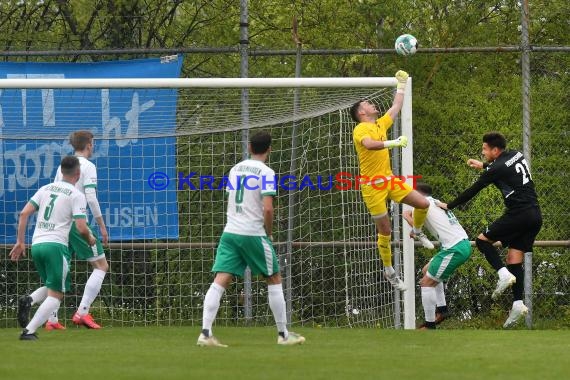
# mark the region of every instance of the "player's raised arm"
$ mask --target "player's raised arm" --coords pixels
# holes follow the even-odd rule
[[[408,140],[406,136],[401,136],[394,140],[378,141],[373,139],[369,137],[365,137],[362,141],[362,144],[366,149],[371,150],[389,149],[399,147],[406,147]]]
[[[469,201],[480,191],[492,183],[494,173],[489,171],[485,171],[479,178],[475,183],[465,190],[452,201],[447,204],[446,205],[445,209],[449,209],[450,210]],[[445,207],[440,206],[439,207],[443,208]]]
[[[387,112],[393,120],[397,117],[402,108],[403,104],[405,90],[408,78],[409,77],[408,73],[402,70],[400,70],[394,75],[398,81],[397,87],[397,91],[393,101],[393,105]]]
[[[467,165],[473,168],[478,169],[482,169],[484,168],[484,164],[481,161],[473,159],[468,159],[467,161]]]
[[[366,100],[359,101],[352,106],[351,111],[351,115],[354,121],[360,124],[354,129],[353,136],[356,143],[360,143],[366,150],[378,150],[402,147],[406,147],[408,140],[406,136],[401,136],[393,140],[390,140],[373,138],[366,123],[383,124],[386,130],[390,128],[394,120],[402,109],[405,89],[408,77],[407,73],[401,70],[396,73],[396,79],[398,80],[397,89],[392,106],[381,118],[378,118],[379,111],[374,104]]]

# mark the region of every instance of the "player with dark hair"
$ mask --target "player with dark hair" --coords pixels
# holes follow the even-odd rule
[[[266,132],[258,132],[250,137],[249,146],[250,158],[238,163],[230,170],[226,192],[228,196],[227,221],[217,249],[215,260],[212,270],[216,275],[204,298],[202,330],[197,341],[198,346],[226,347],[212,334],[212,326],[217,314],[223,294],[231,284],[234,276],[243,276],[246,266],[250,267],[252,275],[262,275],[268,284],[268,302],[276,323],[278,335],[277,341],[278,345],[290,345],[303,344],[305,337],[287,330],[286,308],[278,260],[272,243],[273,213],[273,198],[276,194],[275,181],[275,172],[265,164],[271,150],[271,135]]]
[[[415,208],[413,227],[414,237],[421,242],[423,246],[429,249],[434,249],[433,245],[421,230],[426,216],[429,205],[427,199],[398,177],[394,177],[391,169],[389,149],[407,146],[407,136],[401,136],[394,140],[387,140],[387,132],[403,106],[404,94],[409,74],[400,70],[395,75],[398,83],[392,106],[381,118],[379,112],[374,104],[366,100],[362,100],[354,104],[350,110],[353,120],[358,123],[353,130],[353,140],[356,152],[358,156],[361,178],[368,179],[360,184],[360,188],[364,202],[374,221],[378,237],[377,244],[384,269],[384,276],[397,290],[404,291],[406,287],[395,271],[392,265],[391,238],[392,230],[386,203],[389,199],[399,203],[405,203]]]
[[[416,190],[426,197],[430,203],[425,221],[425,227],[441,244],[441,248],[423,268],[423,276],[420,281],[422,302],[426,322],[419,328],[428,329],[433,329],[446,318],[448,313],[443,282],[448,280],[458,267],[465,263],[471,255],[472,251],[471,245],[467,234],[455,216],[451,211],[446,211],[436,206],[437,200],[432,197],[432,187],[425,183],[419,181],[416,185]],[[404,211],[403,216],[409,224],[413,226],[413,216],[411,211]]]
[[[57,311],[64,294],[70,288],[68,242],[70,229],[73,221],[78,233],[88,246],[93,246],[96,242],[86,223],[86,201],[84,195],[74,187],[80,176],[80,164],[77,157],[65,156],[61,162],[62,181],[56,181],[42,187],[33,195],[20,214],[18,225],[17,242],[10,252],[11,261],[18,261],[21,257],[26,255],[25,236],[26,227],[30,216],[38,210],[38,215],[32,240],[31,253],[34,264],[46,289],[46,295],[31,321],[29,319],[29,309],[18,309],[18,322],[24,329],[20,336],[20,340],[37,340],[36,330],[46,321],[52,313]]]
[[[96,244],[91,246],[86,244],[73,224],[70,231],[69,242],[70,252],[78,259],[88,261],[91,265],[93,270],[85,285],[83,296],[76,312],[72,318],[72,322],[77,325],[81,325],[91,329],[98,329],[102,327],[95,322],[89,311],[91,305],[99,293],[109,267],[102,244],[108,244],[108,235],[96,193],[97,181],[97,171],[95,165],[88,159],[92,156],[94,149],[94,136],[90,131],[80,130],[72,133],[70,137],[70,143],[74,149],[75,155],[79,160],[81,168],[81,176],[75,185],[78,190],[84,194],[88,205],[99,228],[101,240],[97,239]],[[32,305],[42,302],[48,293],[46,287],[41,287],[29,295],[22,297],[19,301],[20,309],[24,312],[27,308],[28,312]],[[56,310],[46,324],[46,330],[61,330],[66,328],[59,321]],[[61,167],[59,167],[54,181],[61,181],[63,177]],[[95,230],[88,226],[95,237],[100,236]]]
[[[476,240],[477,247],[482,252],[489,263],[498,273],[499,279],[492,295],[493,300],[512,285],[513,298],[513,306],[503,327],[508,328],[516,324],[520,318],[528,313],[528,309],[523,302],[524,280],[523,261],[525,252],[532,252],[534,241],[542,225],[542,217],[535,188],[527,162],[522,153],[515,150],[506,150],[507,143],[505,137],[499,132],[490,132],[483,135],[482,154],[487,162],[470,159],[466,162],[471,167],[484,170],[478,180],[451,202],[438,204],[443,208],[450,210],[470,200],[481,190],[492,183],[501,191],[506,209],[503,215],[489,226],[486,231],[480,234]],[[505,268],[498,251],[492,244],[499,240],[508,250]]]

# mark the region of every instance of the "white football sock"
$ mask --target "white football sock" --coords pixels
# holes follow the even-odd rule
[[[212,336],[212,326],[217,314],[220,304],[221,299],[226,289],[216,283],[212,283],[206,294],[204,299],[203,314],[203,320],[202,329],[208,331],[210,336]]]
[[[437,303],[436,301],[436,306],[446,306],[446,301],[445,297],[444,286],[443,282],[439,282],[437,286],[435,287],[436,295]]]
[[[424,309],[425,319],[426,322],[435,322],[436,298],[436,292],[434,287],[421,287],[421,291],[422,303]]]
[[[286,338],[288,335],[286,315],[286,307],[282,285],[283,284],[277,284],[273,285],[268,285],[268,302],[273,314],[276,324],[278,332],[283,332]]]
[[[47,297],[47,287],[43,286],[42,286],[30,294],[31,299],[32,297],[32,305],[42,303]]]
[[[37,332],[35,331],[46,322],[51,314],[59,308],[60,304],[60,300],[54,297],[48,296],[45,300],[39,307],[31,320],[26,327],[29,334]]]
[[[99,293],[106,274],[106,272],[99,269],[94,269],[87,282],[86,283],[83,296],[77,312],[79,315],[83,316],[88,314],[91,305]]]
[[[52,313],[51,313],[48,319],[48,322],[53,323],[57,323],[58,321],[58,310],[56,310]]]

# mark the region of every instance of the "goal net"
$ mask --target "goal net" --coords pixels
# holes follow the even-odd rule
[[[4,80],[0,84],[0,139],[1,165],[0,212],[5,222],[0,228],[4,251],[1,268],[5,288],[0,303],[0,319],[3,326],[14,326],[17,297],[37,289],[40,280],[30,259],[15,264],[5,258],[15,239],[17,213],[38,188],[52,180],[62,155],[73,154],[67,138],[73,130],[88,129],[95,134],[95,152],[92,160],[98,168],[98,196],[111,241],[105,252],[111,268],[91,313],[106,326],[201,324],[203,298],[213,278],[211,271],[217,243],[226,221],[223,179],[231,167],[244,158],[248,133],[263,129],[273,134],[272,152],[267,164],[278,174],[274,232],[275,244],[281,264],[290,323],[319,326],[413,327],[415,317],[413,251],[401,222],[399,205],[390,206],[394,222],[393,248],[395,264],[411,290],[400,295],[382,277],[374,226],[358,191],[358,164],[352,141],[353,124],[348,108],[363,97],[376,103],[382,115],[391,106],[396,82],[394,78],[269,78],[261,79],[64,80],[50,79]],[[273,319],[267,303],[267,288],[263,279],[245,277],[225,292],[216,325],[273,325]],[[79,302],[91,268],[85,262],[72,261],[73,285],[60,312],[61,321],[69,320]],[[390,133],[411,135],[411,90],[407,93],[401,120],[396,122]],[[391,158],[396,174],[412,174],[411,146]],[[27,234],[31,238],[33,219]]]

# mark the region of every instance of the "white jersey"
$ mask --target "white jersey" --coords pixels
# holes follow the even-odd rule
[[[90,161],[86,158],[82,156],[76,156],[80,163],[80,178],[74,186],[84,194],[85,194],[85,188],[89,187],[96,188],[97,186],[97,175],[96,166]],[[63,177],[61,171],[61,166],[59,166],[54,181],[55,182],[63,181]]]
[[[97,175],[96,166],[90,161],[86,158],[82,156],[75,156],[79,159],[80,165],[80,177],[75,186],[81,193],[85,194],[85,188],[91,187],[96,189],[97,185]],[[63,177],[61,171],[61,166],[59,166],[55,177],[54,182],[58,182],[63,181]]]
[[[227,223],[225,227],[224,232],[250,236],[266,236],[264,225],[263,204],[262,200],[264,195],[271,196],[276,195],[276,181],[275,172],[262,162],[257,160],[248,159],[241,162],[234,166],[230,171],[226,188],[228,196]]]
[[[428,196],[427,198],[430,204],[425,222],[425,226],[430,233],[439,241],[444,249],[450,248],[462,240],[468,239],[467,234],[454,215],[451,211],[446,211],[442,209],[435,204],[436,200],[433,198]]]
[[[63,181],[48,184],[42,187],[34,194],[30,200],[38,212],[34,233],[32,239],[32,245],[39,243],[60,243],[67,246],[69,233],[73,219],[86,218],[86,201],[85,196],[70,183]]]

